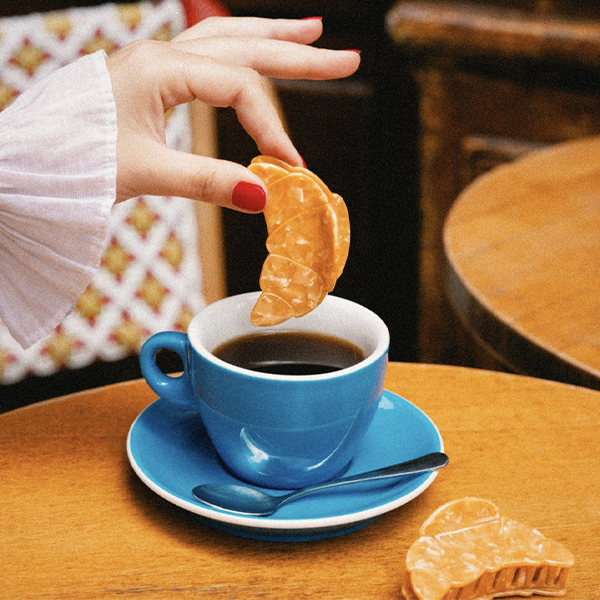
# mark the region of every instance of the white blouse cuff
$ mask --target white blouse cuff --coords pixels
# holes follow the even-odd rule
[[[104,51],[100,51],[59,69],[21,95],[14,103],[0,114],[0,317],[12,335],[25,349],[52,331],[73,308],[99,266],[105,245],[110,212],[116,196],[116,150],[117,130],[116,109]]]

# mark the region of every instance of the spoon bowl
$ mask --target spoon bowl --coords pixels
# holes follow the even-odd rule
[[[197,486],[192,490],[194,497],[204,503],[225,511],[241,514],[264,517],[272,515],[283,505],[312,493],[323,490],[348,485],[354,483],[391,478],[440,469],[448,464],[449,460],[447,455],[441,452],[435,452],[402,463],[360,474],[330,480],[323,483],[299,489],[284,495],[277,496],[265,492],[252,486],[243,484],[205,484]]]

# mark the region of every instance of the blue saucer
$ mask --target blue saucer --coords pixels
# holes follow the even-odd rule
[[[158,398],[139,415],[130,429],[127,442],[128,457],[135,472],[146,485],[164,499],[191,512],[211,526],[239,536],[271,541],[309,541],[339,536],[363,527],[385,513],[405,504],[423,492],[435,479],[437,472],[418,474],[391,480],[369,482],[313,494],[284,506],[271,517],[257,517],[232,514],[200,503],[192,495],[193,487],[205,483],[234,483],[239,481],[226,470],[216,454],[197,413],[184,409],[177,409]],[[350,475],[383,467],[435,451],[443,451],[443,442],[439,432],[429,417],[407,400],[385,390],[379,401],[377,412],[359,451],[345,474]]]

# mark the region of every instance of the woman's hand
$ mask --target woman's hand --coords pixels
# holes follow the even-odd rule
[[[197,99],[217,107],[233,106],[241,124],[254,139],[261,153],[274,156],[293,165],[302,165],[302,159],[285,132],[277,111],[264,85],[263,76],[293,79],[331,79],[349,76],[359,67],[360,58],[357,52],[320,49],[308,46],[323,33],[320,19],[292,20],[275,20],[252,18],[212,17],[187,30],[169,42],[141,41],[129,44],[111,56],[107,61],[116,104],[118,128],[117,151],[117,202],[143,194],[183,196],[249,212],[261,211],[267,201],[264,183],[243,166],[230,162],[176,151],[165,147],[165,111],[173,106]]]

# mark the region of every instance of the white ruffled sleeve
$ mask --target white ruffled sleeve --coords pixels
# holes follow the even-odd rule
[[[106,240],[109,215],[116,196],[116,143],[117,133],[116,110],[104,52],[96,52],[58,70],[24,93],[9,107],[0,113],[0,317],[16,340],[26,348],[53,330],[71,310],[88,285],[100,263]]]

